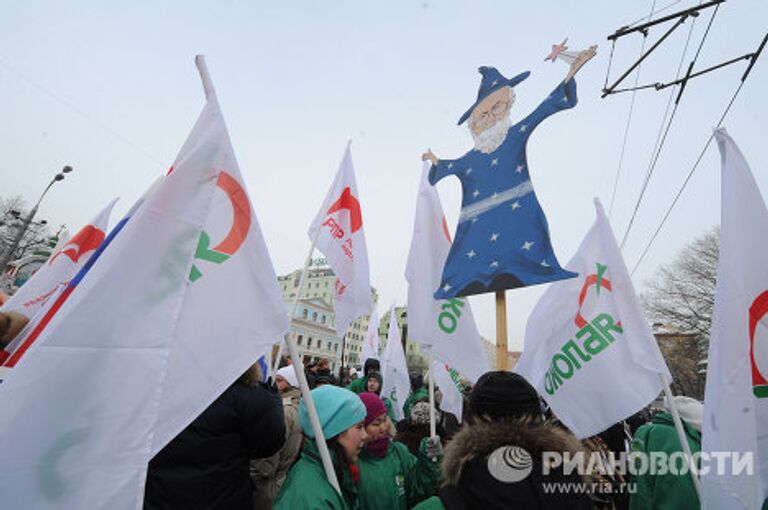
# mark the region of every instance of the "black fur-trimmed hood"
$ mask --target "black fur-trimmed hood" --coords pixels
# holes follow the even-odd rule
[[[446,447],[443,463],[443,486],[456,486],[464,469],[470,461],[487,456],[500,447],[512,445],[522,447],[534,458],[541,458],[541,452],[548,451],[569,452],[573,454],[584,449],[581,444],[570,432],[548,421],[532,418],[510,418],[493,422],[483,421],[467,424],[458,431]]]

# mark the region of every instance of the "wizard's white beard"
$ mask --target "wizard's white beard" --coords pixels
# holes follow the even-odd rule
[[[477,135],[470,129],[475,144],[475,148],[484,154],[488,154],[496,150],[502,144],[506,137],[507,133],[511,126],[511,118],[507,116]]]

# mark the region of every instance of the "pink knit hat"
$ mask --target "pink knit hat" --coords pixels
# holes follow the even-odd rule
[[[367,426],[377,418],[383,414],[387,413],[386,406],[380,397],[374,393],[368,392],[359,393],[359,397],[365,406],[367,412],[364,421],[364,425]]]

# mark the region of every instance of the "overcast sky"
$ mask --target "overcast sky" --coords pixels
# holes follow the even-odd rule
[[[564,266],[594,219],[593,196],[610,205],[631,99],[629,93],[600,98],[612,50],[606,36],[649,15],[653,2],[583,1],[518,2],[500,1],[317,1],[115,2],[0,0],[0,196],[20,195],[33,203],[55,172],[68,163],[76,170],[51,190],[37,216],[77,230],[114,197],[120,197],[113,223],[172,162],[205,102],[193,58],[205,53],[246,183],[278,274],[300,267],[310,242],[305,234],[330,185],[348,139],[352,139],[352,151],[361,198],[372,276],[383,307],[406,302],[405,270],[423,150],[430,146],[439,157],[456,158],[472,147],[469,132],[455,122],[475,100],[481,65],[493,65],[508,77],[529,69],[532,75],[516,88],[513,122],[527,115],[566,76],[567,64],[543,62],[551,47],[567,37],[571,50],[599,44],[598,54],[577,76],[579,105],[539,125],[528,146],[529,165],[536,192],[548,218],[556,254]],[[742,62],[689,82],[623,252],[631,270],[735,91],[747,63]],[[719,222],[719,157],[713,144],[634,279],[637,289],[687,243]],[[612,215],[614,230],[621,241],[648,167],[671,91],[649,89],[637,93]],[[756,50],[765,33],[768,4],[761,0],[733,0],[721,5],[697,60],[697,70]],[[755,66],[724,123],[744,153],[762,190],[768,190],[765,91],[768,87],[768,53]],[[641,67],[640,84],[674,80],[682,58],[684,71],[698,48],[714,8],[680,26]],[[521,349],[526,318],[545,286],[508,292],[510,347]],[[609,80],[615,80],[640,54],[642,35],[621,37],[613,52]],[[493,295],[471,298],[481,335],[495,339]],[[461,199],[458,179],[446,179],[437,185],[451,226],[455,225]],[[656,1],[657,17],[690,7],[697,1]],[[650,30],[647,47],[665,32],[668,24]]]

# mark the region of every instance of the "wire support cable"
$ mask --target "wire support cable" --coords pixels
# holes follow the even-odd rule
[[[643,261],[675,207],[703,158],[714,137],[714,131],[719,128],[730,110],[742,88],[745,81],[741,81],[714,129],[704,146],[692,167],[667,210],[656,230],[647,244],[638,260],[633,267],[630,275],[633,276],[637,269]]]
[[[645,176],[640,193],[635,203],[632,214],[624,234],[620,247],[623,249],[626,243],[649,184],[658,162],[679,106],[680,95],[679,93],[671,114],[667,117],[674,93],[674,87],[669,96],[652,154],[651,162]],[[676,76],[680,75],[685,57],[692,37],[696,19],[690,25],[689,31],[677,69]],[[717,8],[710,20],[710,23],[697,51],[696,55],[697,57],[709,32],[709,28],[717,12]]]

